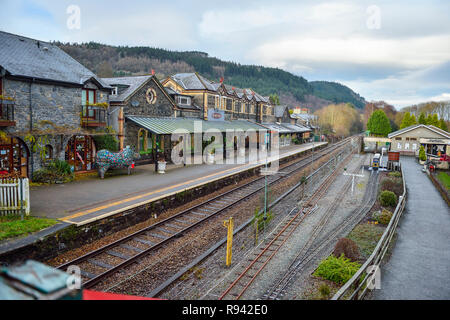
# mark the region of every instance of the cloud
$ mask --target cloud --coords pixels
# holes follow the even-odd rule
[[[448,17],[450,2],[437,0],[424,1],[354,0],[335,1],[311,0],[298,1],[292,0],[252,0],[244,1],[230,0],[226,3],[210,2],[195,0],[188,3],[180,0],[162,1],[131,0],[125,5],[120,1],[58,0],[17,0],[3,2],[0,14],[0,29],[39,39],[78,42],[94,41],[115,45],[136,45],[160,47],[175,50],[200,50],[222,59],[248,64],[254,64],[278,67],[302,76],[309,80],[321,80],[338,81],[348,85],[367,99],[387,100],[399,106],[435,97],[445,98],[450,89],[450,21]],[[66,25],[67,17],[66,9],[72,3],[81,7],[81,30],[69,30]],[[379,9],[379,29],[368,28],[368,19],[373,18],[373,12],[367,9],[373,5]]]

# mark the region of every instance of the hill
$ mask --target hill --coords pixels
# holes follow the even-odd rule
[[[265,96],[275,93],[281,97],[282,103],[298,104],[307,102],[310,107],[317,109],[329,103],[350,102],[359,108],[364,108],[360,101],[362,98],[347,87],[339,84],[319,81],[309,82],[301,76],[297,76],[280,69],[251,65],[244,65],[234,62],[228,62],[209,56],[206,52],[192,51],[181,52],[149,47],[110,46],[93,42],[77,44],[54,42],[61,48],[78,61],[102,77],[136,75],[149,74],[153,68],[160,79],[174,73],[189,72],[198,72],[212,81],[219,81],[223,76],[225,83],[242,88],[251,88]]]
[[[363,109],[366,103],[365,99],[346,86],[339,83],[334,82],[320,81],[313,81],[309,83],[313,88],[313,95],[320,98],[330,101],[334,103],[350,102],[359,109]]]

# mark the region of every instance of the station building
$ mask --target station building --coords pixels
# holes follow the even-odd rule
[[[106,134],[109,97],[112,89],[93,73],[53,44],[0,31],[0,152],[0,165],[2,173],[24,177],[31,177],[33,172],[44,167],[47,162],[53,159],[67,160],[74,171],[92,170],[96,151],[94,136]]]
[[[287,106],[272,106],[269,98],[261,95],[251,89],[241,89],[221,82],[213,82],[197,73],[181,73],[170,76],[160,82],[154,75],[107,78],[100,78],[53,44],[0,31],[0,153],[0,171],[31,178],[33,172],[46,166],[48,162],[54,159],[66,160],[75,172],[93,171],[98,144],[97,137],[108,135],[117,136],[120,150],[129,144],[140,156],[138,163],[154,163],[159,155],[169,161],[171,152],[178,142],[171,141],[170,137],[174,130],[181,129],[192,135],[196,126],[200,126],[203,134],[214,129],[222,135],[225,149],[236,148],[238,138],[226,139],[226,133],[231,130],[257,132],[255,141],[250,141],[250,137],[245,137],[245,147],[254,142],[258,147],[271,145],[269,140],[262,141],[260,133],[268,132],[279,137],[282,146],[289,145],[292,141],[305,142],[312,130],[310,124],[303,124],[291,115]]]
[[[388,137],[391,141],[391,145],[390,150],[393,151],[400,152],[400,154],[418,156],[420,146],[423,145],[427,155],[432,156],[439,157],[445,154],[450,155],[450,134],[443,130],[432,125],[416,124],[389,134]]]

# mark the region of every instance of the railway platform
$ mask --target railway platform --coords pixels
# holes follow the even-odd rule
[[[115,214],[147,204],[167,196],[200,186],[207,183],[225,178],[264,164],[265,160],[257,163],[235,164],[191,165],[173,168],[164,174],[158,174],[154,172],[154,165],[146,165],[137,167],[135,173],[129,176],[125,175],[108,177],[103,180],[93,179],[66,184],[36,187],[31,189],[31,211],[33,216],[38,216],[54,218],[70,224],[82,225],[111,216]],[[291,156],[327,144],[327,142],[317,142],[280,148],[279,159]],[[276,159],[269,158],[269,162]]]

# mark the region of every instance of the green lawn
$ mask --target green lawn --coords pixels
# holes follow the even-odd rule
[[[55,221],[57,220],[50,219],[31,217],[32,216],[24,217],[23,222],[19,216],[0,216],[0,241],[5,239],[17,237],[41,230],[51,226],[59,222]]]
[[[445,172],[440,172],[437,177],[447,189],[448,191],[450,188],[450,176]]]

